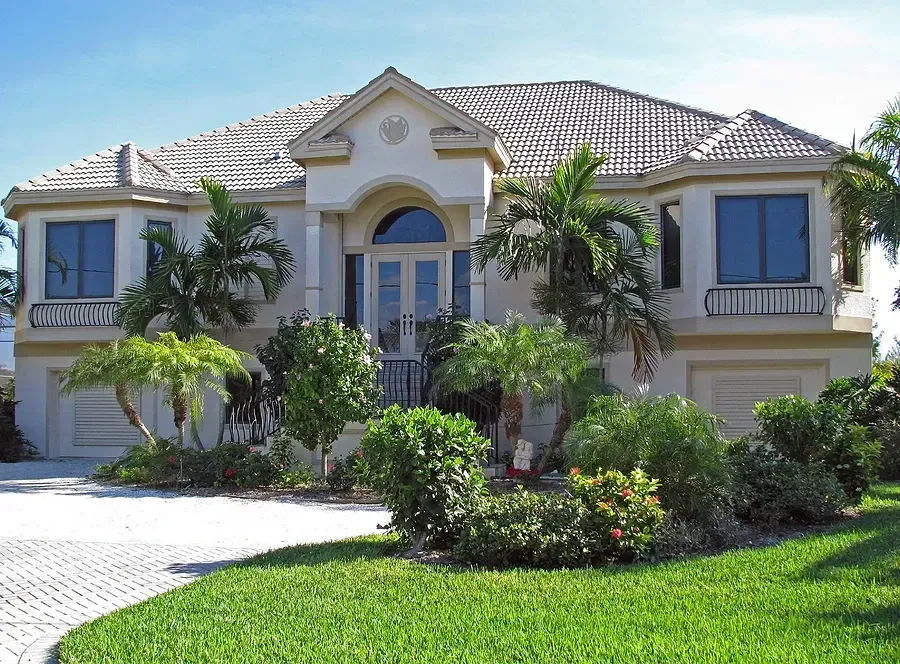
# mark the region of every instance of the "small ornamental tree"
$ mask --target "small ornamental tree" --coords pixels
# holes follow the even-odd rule
[[[289,317],[280,319],[278,330],[265,345],[257,348],[258,356],[270,376],[270,389],[284,402],[285,414],[283,425],[285,432],[311,451],[321,446],[323,473],[327,474],[328,458],[333,444],[348,422],[365,422],[375,414],[378,391],[376,384],[378,364],[372,356],[378,351],[369,345],[371,336],[361,328],[348,328],[333,316],[311,319],[301,310]]]

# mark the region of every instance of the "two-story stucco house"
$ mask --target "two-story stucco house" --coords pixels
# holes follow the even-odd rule
[[[195,182],[203,175],[221,179],[238,200],[264,203],[297,258],[298,274],[274,303],[264,303],[255,326],[230,337],[229,342],[250,352],[274,330],[278,316],[305,307],[313,313],[333,312],[372,331],[385,360],[416,360],[423,349],[420,322],[453,304],[477,319],[500,320],[508,308],[531,313],[531,280],[503,281],[489,268],[484,274],[470,268],[468,250],[505,205],[493,188],[498,176],[547,176],[557,159],[585,140],[609,156],[595,187],[601,194],[635,200],[658,213],[661,227],[660,281],[671,296],[671,321],[677,332],[677,351],[659,367],[650,393],[681,392],[725,417],[731,434],[752,427],[751,406],[761,398],[792,392],[813,397],[829,378],[869,370],[871,351],[871,309],[866,261],[843,262],[840,231],[823,196],[822,176],[841,146],[752,110],[727,116],[588,81],[426,89],[390,68],[353,95],[331,94],[151,150],[126,142],[17,185],[2,203],[7,216],[19,222],[21,266],[25,287],[15,338],[18,422],[46,456],[112,456],[139,439],[103,390],[60,398],[57,378],[87,342],[105,342],[121,334],[111,323],[118,291],[144,273],[154,256],[137,234],[149,224],[171,225],[196,240],[209,210]],[[151,429],[171,433],[170,415],[156,394],[143,394],[139,406]],[[608,378],[622,388],[631,389],[632,356],[627,348],[604,361]],[[554,412],[527,421],[524,435],[537,444],[549,437]],[[216,401],[210,398],[203,432],[208,440],[217,426]],[[63,254],[68,271],[62,275],[53,253]]]

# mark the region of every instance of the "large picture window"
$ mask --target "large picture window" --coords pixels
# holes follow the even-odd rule
[[[808,196],[804,195],[772,195],[768,196],[738,196],[716,197],[717,258],[718,284],[807,282],[810,278],[810,262]]]
[[[681,204],[676,202],[662,205],[660,212],[661,226],[660,230],[661,240],[660,252],[661,258],[661,288],[666,289],[672,289],[681,287],[681,229],[682,225]]]
[[[115,236],[114,222],[110,220],[96,221],[60,222],[48,223],[46,227],[45,294],[47,298],[106,298],[114,296]]]

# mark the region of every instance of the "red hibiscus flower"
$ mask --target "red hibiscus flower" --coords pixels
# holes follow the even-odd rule
[[[632,491],[630,489],[626,488],[622,490],[621,495],[626,498],[632,495]]]
[[[651,501],[656,504],[657,503],[659,503],[659,499],[658,496],[654,495],[652,496],[651,497]]]
[[[176,460],[175,456],[173,455],[168,457],[168,463],[171,464],[175,464]]]
[[[232,479],[234,478],[236,474],[236,470],[233,468],[227,468],[224,473],[224,476],[228,479]]]
[[[581,471],[582,470],[578,467],[574,467],[570,470],[570,474],[575,475],[580,475]]]
[[[622,530],[616,528],[611,531],[611,535],[614,539],[619,540],[622,536]]]

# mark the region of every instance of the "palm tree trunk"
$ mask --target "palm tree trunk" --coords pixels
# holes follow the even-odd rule
[[[542,457],[537,467],[537,471],[542,474],[549,459],[553,452],[561,446],[565,436],[572,423],[571,412],[564,406],[562,406],[552,436]]]
[[[155,443],[153,436],[144,424],[131,399],[130,393],[128,389],[125,385],[119,384],[115,386],[115,393],[118,404],[127,418],[130,425],[138,429],[146,439],[149,445],[153,446]]]
[[[505,430],[506,435],[512,449],[514,450],[517,442],[521,434],[523,415],[523,398],[521,393],[516,394],[504,394],[501,398],[501,409],[504,418]]]
[[[187,400],[183,394],[173,396],[172,405],[174,416],[174,422],[177,432],[179,447],[183,447],[185,436],[185,424],[187,417],[188,405]]]

